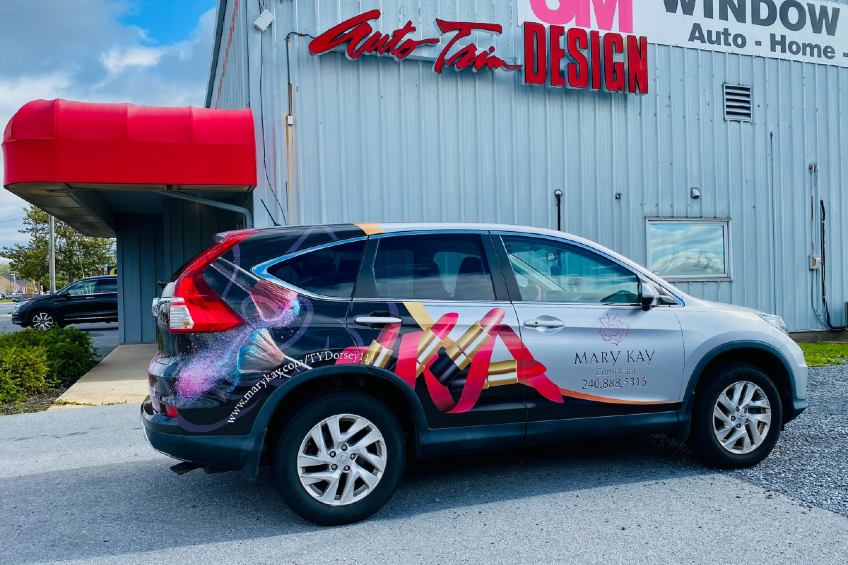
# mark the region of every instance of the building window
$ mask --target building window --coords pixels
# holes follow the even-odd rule
[[[647,227],[648,263],[651,271],[669,280],[689,281],[730,280],[729,220],[668,219],[649,219]]]

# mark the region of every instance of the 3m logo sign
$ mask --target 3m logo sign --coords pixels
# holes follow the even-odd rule
[[[633,33],[633,0],[520,0],[524,3],[529,3],[529,9],[538,21],[543,24],[568,26],[575,25],[580,27],[598,29],[605,31],[617,31],[623,33]]]

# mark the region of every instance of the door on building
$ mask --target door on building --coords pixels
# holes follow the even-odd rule
[[[518,321],[511,303],[488,235],[475,232],[428,233],[424,234],[390,234],[370,238],[348,319],[348,328],[357,343],[400,343],[392,354],[399,359],[384,367],[394,372],[414,388],[423,405],[429,429],[487,426],[499,426],[504,438],[523,440],[526,419],[524,387],[518,385],[477,389],[471,403],[465,386],[475,378],[470,371],[510,365],[518,362],[501,334],[511,332],[518,340]],[[471,362],[482,349],[486,351],[486,362]]]
[[[612,258],[563,239],[502,234],[495,241],[518,316],[523,341],[534,358],[546,366],[548,377],[555,382],[564,398],[564,404],[552,403],[536,395],[528,395],[528,436],[533,434],[533,422],[556,421],[676,410],[681,388],[684,357],[681,329],[673,306],[659,306],[645,312],[639,303],[641,281],[639,275]]]

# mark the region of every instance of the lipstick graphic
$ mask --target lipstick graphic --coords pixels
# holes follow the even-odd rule
[[[457,340],[440,353],[438,358],[431,367],[432,374],[444,385],[448,385],[458,375],[466,370],[474,357],[490,340],[494,338],[491,332],[497,328],[502,322],[505,314],[502,309],[496,308],[487,313],[480,321],[476,322]]]
[[[419,341],[416,363],[416,376],[420,376],[425,368],[444,346],[444,340],[455,325],[458,319],[458,314],[453,313],[451,314],[446,314],[435,323],[431,327],[424,331]]]
[[[495,362],[490,365],[487,380],[483,387],[484,390],[491,388],[516,384],[527,384],[528,380],[545,373],[546,369],[544,365],[534,360],[521,362],[514,360]]]
[[[401,324],[392,324],[385,327],[381,332],[377,339],[372,342],[362,357],[362,364],[374,366],[380,368],[385,368],[391,359],[394,352],[391,347],[397,338],[399,334]]]

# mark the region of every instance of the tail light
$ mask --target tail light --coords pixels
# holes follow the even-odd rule
[[[202,253],[186,266],[175,282],[172,296],[169,301],[169,328],[172,333],[194,333],[227,331],[243,324],[244,320],[230,308],[228,304],[207,284],[203,277],[203,273],[207,267],[219,257],[249,236],[252,231],[243,231],[231,234]]]

